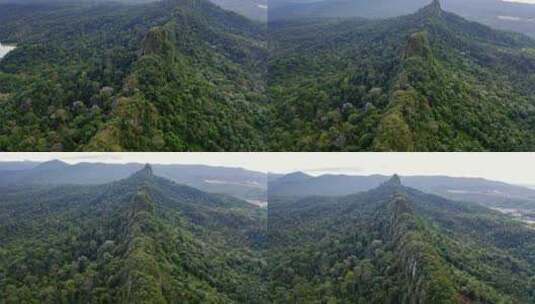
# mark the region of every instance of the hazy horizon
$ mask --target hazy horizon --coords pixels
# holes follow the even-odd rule
[[[199,165],[241,168],[248,170],[268,173],[285,174],[299,171],[316,176],[326,174],[369,175],[377,174],[384,175],[400,174],[404,176],[425,175],[440,175],[456,177],[467,177],[482,178],[520,185],[535,185],[535,171],[527,169],[526,164],[535,163],[535,153],[516,154],[512,153],[196,153],[195,153],[0,153],[1,162],[18,161],[27,161],[44,162],[56,159],[71,164],[86,162],[118,164],[135,163],[166,164]]]

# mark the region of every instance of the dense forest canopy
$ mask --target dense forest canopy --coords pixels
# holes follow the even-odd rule
[[[174,150],[261,150],[266,148],[264,79],[266,51],[265,25],[251,21],[234,13],[225,11],[205,0],[169,0],[137,5],[126,5],[114,2],[95,4],[76,3],[2,4],[0,10],[0,42],[17,43],[17,48],[2,59],[0,66],[0,99],[3,106],[0,115],[0,150]]]
[[[62,185],[66,184],[81,185],[91,185],[108,183],[126,178],[143,167],[140,163],[119,164],[83,162],[71,165],[57,160],[53,160],[41,163],[37,162],[28,163],[24,162],[0,162],[0,186],[23,185]],[[259,204],[264,204],[268,201],[266,195],[267,187],[267,173],[252,171],[239,168],[218,167],[198,165],[160,164],[153,164],[153,169],[156,175],[164,177],[173,181],[193,187],[206,192],[230,195],[244,200],[253,201]]]
[[[367,192],[341,197],[312,196],[301,199],[281,196],[271,196],[268,228],[269,242],[268,259],[270,275],[269,289],[273,303],[532,303],[535,299],[534,288],[535,280],[535,231],[520,222],[515,222],[500,213],[482,207],[451,201],[403,186],[397,175],[377,188]]]
[[[388,19],[330,18],[323,16],[316,18],[272,19],[267,25],[225,10],[205,0],[166,0],[139,4],[111,2],[36,2],[0,4],[0,41],[18,45],[0,63],[0,150],[65,151],[99,150],[170,151],[261,151],[265,150],[332,151],[531,151],[535,146],[534,127],[535,95],[533,88],[535,65],[535,40],[519,34],[495,30],[444,11],[437,0],[413,14]]]
[[[136,166],[137,171],[126,178],[111,182],[96,184],[92,182],[73,184],[49,183],[0,183],[0,303],[260,303],[471,303],[532,303],[535,299],[535,226],[476,203],[451,200],[404,186],[402,180],[429,188],[466,183],[463,189],[484,189],[491,186],[518,195],[528,195],[526,189],[484,180],[437,177],[393,177],[376,182],[362,177],[343,183],[350,195],[334,195],[333,188],[314,181],[314,189],[325,190],[325,195],[307,195],[303,181],[320,180],[324,183],[336,183],[330,175],[326,180],[301,173],[270,177],[269,207],[263,208],[229,195],[208,193],[158,176],[167,172],[163,166]],[[100,166],[89,170],[87,163],[75,169],[59,160],[38,164],[7,164],[1,175],[28,170],[27,179],[46,179],[45,172],[59,176],[61,172],[99,172],[108,180],[109,170]],[[239,171],[198,166],[171,168],[176,171],[185,170],[182,176],[190,176],[194,170],[206,177],[229,172],[239,178]],[[283,184],[297,187],[293,195]],[[246,177],[252,172],[241,172]]]
[[[153,175],[151,166],[147,166],[128,178],[107,185],[94,186],[2,187],[0,205],[0,303],[267,303],[262,273],[266,264],[263,257],[267,218],[266,210],[227,196],[208,194]]]
[[[343,19],[319,19],[277,20],[270,22],[269,94],[273,105],[272,145],[277,150],[333,151],[483,151],[531,151],[535,146],[533,112],[535,108],[535,94],[532,84],[535,76],[535,41],[523,35],[498,31],[476,23],[467,21],[442,9],[437,0],[414,14],[385,20]]]

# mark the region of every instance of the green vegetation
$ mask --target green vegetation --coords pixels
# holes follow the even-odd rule
[[[443,11],[437,1],[414,14],[391,19],[371,21],[360,19],[317,19],[277,20],[269,24],[271,36],[269,71],[269,92],[273,105],[272,147],[279,150],[331,151],[335,150],[352,151],[530,151],[535,147],[534,127],[535,93],[532,85],[535,75],[535,58],[530,50],[535,47],[535,41],[522,35],[497,31]]]
[[[209,194],[153,175],[152,167],[147,166],[125,179],[101,185],[60,185],[42,184],[0,185],[0,303],[260,303],[512,303],[532,303],[535,299],[535,231],[532,226],[476,204],[452,201],[403,186],[397,175],[372,190],[344,196],[283,196],[271,191],[268,211],[227,195]],[[314,179],[298,173],[279,178],[287,183]],[[36,167],[36,175],[49,168],[70,167],[58,161]]]
[[[18,188],[3,189],[0,212],[0,303],[266,303],[266,295],[261,275],[266,265],[262,255],[265,235],[266,211],[232,198],[212,195],[154,176],[149,166],[127,179],[102,186],[73,186]]]
[[[270,291],[273,303],[532,303],[535,299],[535,263],[533,252],[535,245],[535,231],[500,214],[481,207],[451,201],[401,186],[399,178],[395,177],[372,191],[342,197],[310,197],[299,199],[278,196],[270,199],[269,240],[268,256],[270,276]]]
[[[87,4],[0,4],[0,40],[19,45],[0,63],[0,150],[65,151],[97,150],[102,151],[259,151],[532,151],[535,147],[535,92],[532,84],[535,79],[535,41],[523,35],[498,31],[443,11],[437,1],[411,15],[383,20],[311,18],[272,21],[267,26],[223,10],[205,0],[170,0],[145,4],[131,5],[113,3]]]
[[[0,9],[0,40],[17,43],[18,48],[3,59],[0,68],[0,100],[2,107],[0,114],[0,150],[29,150],[34,151],[57,150],[135,150],[179,151],[186,150],[262,150],[266,148],[265,131],[266,125],[263,85],[266,52],[265,45],[265,26],[248,20],[233,13],[224,11],[204,0],[172,0],[141,5],[101,4],[55,4],[31,5],[3,4]]]

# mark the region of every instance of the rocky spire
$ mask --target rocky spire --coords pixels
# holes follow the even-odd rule
[[[151,166],[150,164],[146,164],[142,170],[139,172],[141,173],[148,176],[152,176],[153,175],[153,171]]]
[[[442,8],[440,2],[440,0],[433,0],[430,4],[420,10],[420,14],[421,13],[428,17],[441,16],[442,12]]]
[[[399,176],[396,174],[394,174],[390,179],[388,182],[390,184],[399,186],[401,185],[401,181]]]
[[[140,170],[134,173],[131,177],[132,178],[138,180],[143,180],[145,179],[153,176],[153,172],[152,168],[150,164],[146,164],[143,169]]]
[[[392,187],[397,188],[402,186],[400,178],[397,174],[394,174],[391,178],[382,184],[382,187]]]
[[[442,9],[441,7],[440,0],[433,0],[433,1],[430,5],[430,11],[433,15],[438,16],[442,13]]]

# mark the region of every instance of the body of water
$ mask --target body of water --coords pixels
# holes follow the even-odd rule
[[[9,45],[0,43],[0,59],[1,59],[8,53],[16,48],[14,45]]]

